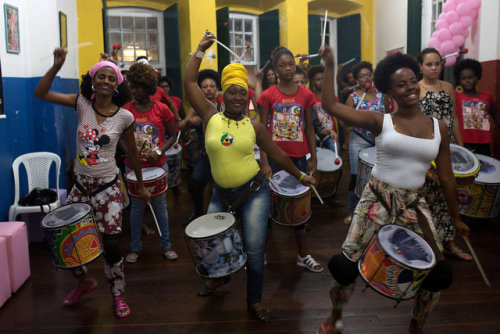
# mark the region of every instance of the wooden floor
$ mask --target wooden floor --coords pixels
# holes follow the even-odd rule
[[[102,257],[89,266],[90,272],[98,279],[99,289],[85,297],[74,307],[63,307],[62,300],[75,284],[70,272],[54,269],[45,243],[32,243],[30,247],[31,277],[23,286],[0,310],[0,333],[180,333],[316,333],[321,321],[328,315],[330,308],[329,290],[331,279],[328,270],[318,274],[306,271],[295,265],[296,250],[293,230],[274,224],[269,238],[263,300],[272,311],[271,323],[260,323],[247,313],[245,298],[246,279],[244,270],[237,271],[229,284],[222,287],[211,297],[198,297],[196,293],[202,282],[195,272],[184,238],[182,219],[191,213],[191,204],[187,193],[174,197],[170,189],[167,196],[173,246],[180,258],[173,262],[166,261],[161,254],[157,235],[143,237],[144,249],[137,264],[126,264],[127,286],[125,296],[132,310],[131,316],[123,320],[116,319],[113,314],[109,289],[102,268]],[[472,234],[471,241],[494,288],[489,288],[484,284],[474,264],[450,258],[455,277],[451,288],[442,293],[440,302],[428,322],[425,333],[472,333],[491,334],[500,332],[500,219],[489,221],[479,221],[471,223]],[[345,333],[377,334],[382,333],[407,333],[412,302],[407,301],[394,308],[394,302],[369,289],[363,292],[363,283],[358,279],[355,293],[344,311]],[[307,235],[310,253],[325,266],[330,256],[339,251],[348,228],[342,221],[346,214],[346,206],[334,205],[331,198],[326,206],[313,201],[312,229]],[[128,228],[127,225],[121,242],[123,253],[127,252],[129,243]],[[346,202],[345,179],[342,190],[335,199]],[[145,218],[151,226],[150,215]]]

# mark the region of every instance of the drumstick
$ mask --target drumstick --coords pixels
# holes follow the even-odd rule
[[[322,38],[321,46],[323,46],[325,43],[326,31],[327,19],[328,11],[326,8],[325,13],[324,22]]]
[[[271,185],[271,186],[275,188],[275,190],[277,190],[281,192],[283,192],[281,188],[273,181],[272,182],[272,178],[269,177],[268,180]]]
[[[241,56],[238,57],[238,62],[242,62],[241,61],[248,49],[250,49],[251,46],[248,42],[246,45],[246,48],[241,55]]]
[[[162,237],[162,234],[159,226],[152,206],[151,203],[148,203],[148,205],[151,211],[156,225],[159,233],[159,236]]]
[[[181,132],[182,131],[179,131],[177,137],[176,141],[174,145],[174,146],[178,144],[180,138]]]
[[[144,140],[143,139],[143,143],[139,152],[139,157],[141,155],[145,145],[146,141]]]
[[[318,192],[314,185],[309,186],[312,188],[314,192],[321,204],[324,204],[324,202]],[[312,173],[310,173],[310,176],[312,176]]]
[[[487,286],[491,288],[491,285],[487,277],[486,276],[484,271],[476,255],[474,250],[471,245],[468,239],[469,238],[463,237],[469,250],[471,253],[473,258],[484,281]]]
[[[69,46],[64,48],[65,51],[68,52],[70,50],[76,49],[87,46],[94,44],[92,42],[88,41],[89,42],[85,42],[74,45]],[[49,59],[53,57],[53,54],[49,54],[51,55],[47,55],[39,59],[42,61]]]
[[[219,44],[220,45],[227,50],[237,59],[240,57],[228,47],[221,42],[214,38],[213,40]]]
[[[365,87],[365,90],[362,96],[360,101],[357,105],[355,109],[356,110],[358,110],[362,103],[366,94],[366,93],[371,87],[372,86],[371,83],[366,83],[364,89]]]

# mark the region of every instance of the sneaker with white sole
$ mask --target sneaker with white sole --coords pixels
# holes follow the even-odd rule
[[[306,268],[311,271],[317,273],[322,272],[323,268],[321,264],[316,261],[311,255],[307,255],[303,258],[298,255],[297,256],[297,260],[296,262],[297,266]]]

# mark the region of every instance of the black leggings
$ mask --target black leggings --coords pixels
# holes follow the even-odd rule
[[[339,283],[346,286],[353,283],[359,274],[357,262],[350,261],[344,254],[339,254],[332,256],[328,264],[328,269],[335,280]],[[424,280],[421,287],[431,292],[437,292],[448,288],[452,285],[453,276],[451,267],[445,260],[437,262],[437,263]]]
[[[108,264],[112,265],[119,262],[122,258],[119,243],[121,234],[102,234],[102,237],[104,252],[103,256]]]

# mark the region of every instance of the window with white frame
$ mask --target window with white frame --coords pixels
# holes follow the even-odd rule
[[[422,0],[422,5],[421,38],[421,49],[426,48],[431,37],[433,32],[435,31],[435,24],[438,20],[439,16],[443,11],[445,0]]]
[[[439,16],[443,11],[443,6],[445,2],[445,0],[432,0],[432,9],[431,28],[431,35],[435,30],[435,24],[437,21]]]
[[[153,10],[134,8],[110,8],[107,15],[108,23],[108,50],[112,50],[114,44],[121,44],[122,48],[118,53],[119,61],[126,65],[130,65],[135,62],[136,58],[144,55],[155,68],[164,68],[165,66],[163,27],[163,18],[161,12]]]
[[[244,65],[257,65],[259,50],[258,43],[257,16],[237,13],[229,13],[229,20],[230,47],[239,57],[244,53],[241,62]],[[231,63],[238,60],[231,54]]]

